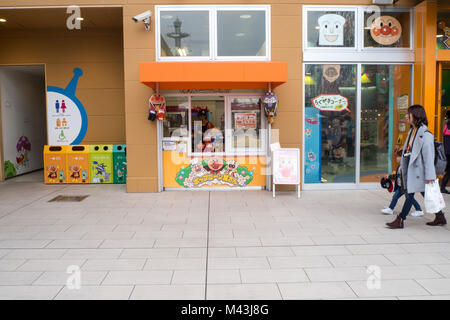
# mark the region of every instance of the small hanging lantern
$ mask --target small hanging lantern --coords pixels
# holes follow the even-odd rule
[[[165,120],[165,116],[166,102],[164,96],[158,94],[154,94],[150,97],[149,102],[149,115],[148,119],[152,121],[153,121],[157,118],[158,120],[163,121]]]
[[[262,103],[264,107],[265,113],[265,114],[268,119],[269,124],[273,123],[273,122],[277,115],[278,99],[276,95],[272,92],[266,92],[263,98],[262,99]]]

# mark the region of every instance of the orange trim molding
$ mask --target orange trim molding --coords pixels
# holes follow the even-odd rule
[[[266,89],[270,81],[273,89],[287,81],[287,62],[278,62],[266,61],[264,62],[141,62],[139,65],[140,81],[153,89],[158,82],[160,89]]]

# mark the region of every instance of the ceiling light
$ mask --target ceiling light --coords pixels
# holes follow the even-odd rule
[[[443,37],[443,35],[438,35],[435,37],[439,38]],[[0,19],[0,21],[1,21],[1,20]]]
[[[234,35],[237,37],[241,37],[245,36],[245,33],[238,33]]]
[[[85,19],[81,17],[77,17],[76,20],[81,21],[83,21]]]
[[[240,15],[240,18],[244,19],[248,19],[252,17],[250,14],[242,14],[244,15]]]
[[[5,22],[8,20],[1,18],[0,17],[0,22],[4,23]]]
[[[164,19],[171,19],[174,17],[171,15],[162,15],[161,17]]]
[[[315,29],[319,30],[321,28],[318,26],[316,26]]]

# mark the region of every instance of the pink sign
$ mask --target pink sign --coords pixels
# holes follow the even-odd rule
[[[300,167],[299,163],[300,155],[299,149],[291,148],[286,148],[282,149],[274,150],[273,155],[273,184],[300,184]]]
[[[235,113],[234,116],[235,125],[235,129],[256,129],[257,127],[257,117],[256,113]]]

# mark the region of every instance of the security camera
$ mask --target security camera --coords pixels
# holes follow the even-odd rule
[[[150,10],[147,11],[133,17],[132,19],[137,23],[137,22],[142,21],[144,22],[145,28],[147,31],[150,30],[150,24],[152,13]]]

